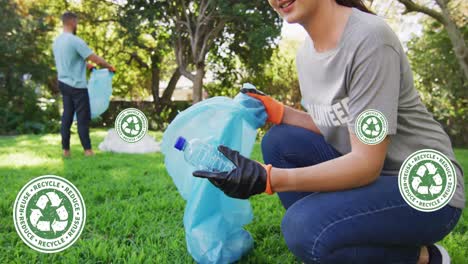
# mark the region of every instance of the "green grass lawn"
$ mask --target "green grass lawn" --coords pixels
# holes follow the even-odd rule
[[[138,155],[104,153],[99,151],[97,147],[107,133],[103,130],[93,130],[91,135],[93,147],[98,154],[92,158],[84,157],[76,132],[72,137],[72,159],[61,159],[60,138],[59,134],[37,135],[26,135],[14,137],[0,137],[0,263],[60,262],[65,263],[87,262],[92,263],[138,262],[161,263],[193,263],[192,259],[186,250],[183,223],[184,202],[165,170],[162,153]],[[87,211],[87,220],[85,228],[80,238],[73,246],[62,252],[54,254],[44,254],[36,252],[24,244],[17,234],[12,221],[12,207],[18,191],[32,178],[47,174],[58,175],[67,178],[79,189],[85,200]],[[288,250],[281,235],[280,224],[284,210],[277,198],[264,195],[259,195],[251,199],[255,217],[253,222],[247,226],[255,241],[254,249],[239,262],[243,263],[295,263],[295,258]],[[466,263],[468,259],[468,214],[465,210],[462,218],[453,232],[441,242],[450,252],[454,263]],[[468,172],[468,149],[457,149],[456,156]],[[258,160],[262,160],[258,143],[254,149],[253,157]],[[160,141],[162,133],[151,133]]]

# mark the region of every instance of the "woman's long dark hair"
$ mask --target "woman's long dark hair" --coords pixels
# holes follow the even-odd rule
[[[367,13],[374,14],[373,12],[369,10],[363,2],[362,0],[336,0],[336,2],[340,5],[348,7],[353,7],[358,9],[362,11]]]

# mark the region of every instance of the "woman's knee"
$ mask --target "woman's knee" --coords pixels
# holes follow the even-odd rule
[[[287,137],[287,129],[288,125],[284,125],[280,124],[282,125],[275,125],[273,126],[267,131],[262,139],[261,145],[263,150],[267,151],[271,149],[272,146],[276,146],[276,145]]]
[[[267,131],[262,140],[261,145],[263,155],[265,162],[277,167],[288,167],[288,164],[285,164],[286,156],[295,153],[300,152],[306,150],[301,143],[300,145],[301,140],[305,140],[310,143],[311,142],[310,138],[314,133],[306,130],[302,128],[285,124],[281,124],[273,126]]]
[[[261,144],[264,161],[276,167],[285,168],[290,168],[308,166],[316,164],[339,155],[330,149],[331,148],[321,135],[315,133],[304,128],[283,124],[271,127],[264,136]]]

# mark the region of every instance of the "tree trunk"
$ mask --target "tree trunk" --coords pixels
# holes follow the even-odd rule
[[[195,79],[193,83],[193,103],[196,103],[201,101],[202,100],[202,96],[203,80],[205,73],[205,67],[204,63],[197,63],[196,73],[195,75]]]
[[[151,89],[153,98],[153,102],[155,109],[157,109],[160,101],[159,93],[160,73],[160,59],[157,55],[152,57],[151,70]]]
[[[167,106],[171,103],[171,98],[176,87],[177,83],[181,76],[181,74],[179,68],[176,68],[172,75],[170,80],[168,84],[159,100],[159,104],[155,105],[156,113],[159,114],[163,111],[164,111]]]
[[[165,90],[164,91],[160,101],[162,105],[164,105],[168,104],[171,100],[172,95],[176,87],[177,83],[181,76],[181,74],[179,68],[176,68],[172,75],[170,80]]]
[[[451,17],[448,9],[446,0],[436,0],[437,4],[438,4],[442,11],[442,15],[444,19],[443,23],[450,39],[457,59],[460,66],[464,73],[465,79],[468,82],[468,49],[461,31]]]
[[[397,0],[401,3],[406,7],[406,11],[403,13],[414,12],[420,12],[425,14],[433,18],[442,24],[447,32],[451,42],[458,63],[464,74],[465,81],[468,81],[468,49],[466,44],[464,38],[462,31],[458,28],[456,24],[451,17],[449,9],[447,5],[448,1],[446,0],[435,0],[439,7],[441,8],[442,12],[440,12],[420,4],[418,4],[412,0]]]

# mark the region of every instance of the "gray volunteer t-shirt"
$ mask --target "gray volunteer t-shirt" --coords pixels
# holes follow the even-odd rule
[[[303,105],[311,115],[326,140],[340,153],[345,154],[351,151],[349,131],[354,132],[355,120],[360,113],[369,109],[376,109],[384,114],[388,122],[388,133],[390,141],[382,173],[384,175],[398,175],[400,167],[405,159],[414,152],[423,149],[433,149],[441,152],[451,159],[455,166],[457,177],[457,188],[454,196],[449,204],[463,209],[465,202],[462,166],[455,159],[450,140],[441,126],[425,108],[413,84],[413,76],[405,53],[397,37],[385,22],[377,16],[365,13],[357,9],[353,9],[339,43],[335,49],[320,53],[315,51],[313,42],[308,36],[296,59]]]

